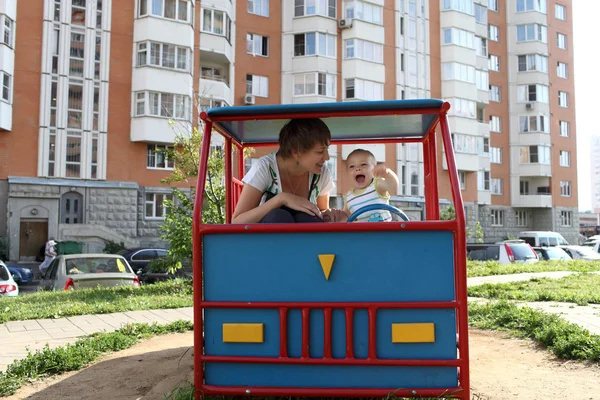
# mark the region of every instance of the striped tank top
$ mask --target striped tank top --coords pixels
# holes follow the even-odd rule
[[[377,186],[378,178],[374,178],[370,185],[363,189],[352,190],[347,193],[345,199],[346,207],[351,214],[365,206],[373,204],[389,204],[389,196],[382,196],[377,191]],[[386,210],[374,210],[363,213],[357,217],[356,222],[389,222],[393,220],[390,212]]]

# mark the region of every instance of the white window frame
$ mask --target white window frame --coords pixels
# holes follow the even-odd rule
[[[502,195],[503,193],[503,179],[501,178],[492,178],[491,181],[491,194],[494,195]]]
[[[336,86],[337,76],[334,74],[328,74],[324,72],[309,72],[311,73],[298,74],[294,74],[293,87],[292,92],[294,97],[319,96],[334,98],[336,97]],[[299,80],[303,80],[302,87],[302,93],[296,90],[299,88]],[[306,89],[311,87],[306,85],[314,85],[314,89],[311,93]],[[324,78],[325,82],[324,87],[320,82],[320,78]],[[307,78],[312,78],[314,83],[307,83]],[[321,87],[325,90],[320,93]]]
[[[490,212],[490,216],[491,226],[504,226],[504,210],[498,209],[491,209]]]
[[[246,74],[246,90],[247,94],[252,94],[253,95],[259,97],[267,98],[269,93],[269,79],[267,76],[263,76],[255,74]],[[250,83],[252,91],[248,93],[248,86]],[[249,77],[251,77],[251,81],[248,80]]]
[[[535,71],[539,72],[548,73],[548,57],[543,55],[537,54],[526,54],[522,55],[517,55],[517,69],[519,73],[526,72]],[[521,69],[523,65],[526,69]]]
[[[2,89],[1,100],[10,104],[12,104],[12,76],[6,72],[2,71],[0,75],[2,79]],[[8,77],[8,85],[6,85],[6,81]]]
[[[344,14],[346,19],[355,19],[378,25],[383,25],[383,8],[382,6],[365,1],[359,0],[352,0],[350,1],[345,1],[344,4],[345,10]]]
[[[223,82],[228,85],[229,85],[227,78],[224,73],[222,67],[218,67],[209,65],[201,65],[201,79],[205,79]],[[209,72],[211,73],[204,73]]]
[[[559,20],[565,21],[567,18],[567,11],[566,6],[563,5],[558,3],[555,3],[555,18]]]
[[[515,211],[515,219],[516,221],[515,226],[520,227],[524,227],[528,225],[528,212],[523,210],[519,210]]]
[[[159,198],[162,205],[166,199],[173,200],[173,195],[166,193],[156,193],[146,192],[144,199],[144,220],[164,220],[167,211],[166,207],[162,206],[162,215],[157,215],[158,213],[157,206]],[[152,214],[148,216],[147,209],[148,204],[152,206]],[[147,199],[150,194],[152,196],[152,200]]]
[[[331,58],[336,58],[336,50],[337,36],[321,32],[306,32],[304,33],[299,33],[294,35],[294,57],[304,57],[321,56]],[[297,52],[296,38],[304,35],[303,54]],[[309,52],[309,43],[308,45],[310,35],[314,35],[314,52]]]
[[[546,115],[520,115],[519,118],[519,133],[550,133],[549,117]]]
[[[454,150],[456,153],[473,154],[478,154],[478,138],[477,136],[458,133],[452,133],[451,138]]]
[[[565,63],[558,61],[557,64],[557,75],[559,78],[568,79],[568,65]]]
[[[171,93],[148,91],[139,91],[134,93],[134,117],[139,117],[150,116],[160,118],[172,118],[178,120],[190,121],[190,97],[185,95]],[[163,96],[167,95],[173,96],[172,111],[172,115],[162,108]],[[140,109],[137,106],[143,102],[143,113],[139,113]],[[153,112],[152,105],[157,109],[157,113]],[[144,95],[143,100],[141,94],[143,93]]]
[[[560,49],[566,50],[568,45],[566,44],[568,43],[567,39],[567,35],[562,33],[557,32],[557,37],[556,35],[557,41],[557,47]]]
[[[460,185],[461,190],[466,190],[466,172],[464,171],[459,170],[458,172]]]
[[[570,137],[570,122],[568,121],[559,120],[559,128],[560,136],[563,137]]]
[[[246,33],[246,48],[247,54],[251,54],[254,56],[269,57],[269,37],[253,33]]]
[[[561,226],[568,227],[572,226],[572,212],[570,211],[561,211]]]
[[[483,37],[477,36],[475,36],[474,42],[476,53],[477,56],[482,57],[488,58],[488,39]]]
[[[173,161],[169,160],[168,155],[160,152],[167,151],[173,151],[175,147],[171,146],[155,144],[147,144],[147,153],[146,168],[153,170],[174,170],[174,165]],[[163,167],[157,166],[161,157],[164,165]]]
[[[500,56],[491,54],[488,54],[488,69],[491,71],[500,72]]]
[[[490,131],[493,132],[501,133],[502,131],[502,118],[499,116],[490,115],[489,117],[489,121]]]
[[[14,34],[15,28],[14,30],[15,25],[14,21],[6,15],[2,15],[1,21],[2,25],[2,43],[11,48],[15,47],[14,46]]]
[[[546,0],[516,0],[516,12],[518,13],[536,11],[545,14],[547,13],[547,5]]]
[[[248,0],[248,6],[247,11],[248,13],[265,17],[269,17],[269,1],[271,0]]]
[[[499,27],[491,24],[489,24],[488,27],[488,39],[497,42],[499,42],[500,37],[499,32]]]
[[[349,39],[344,42],[344,59],[358,59],[376,63],[383,64],[383,50],[384,52],[383,44],[359,39]]]
[[[566,108],[570,107],[569,106],[569,93],[567,92],[562,91],[558,91],[558,103],[559,107]]]
[[[474,33],[472,32],[457,28],[444,28],[442,35],[442,45],[454,45],[471,49],[475,49],[474,41],[475,37]]]
[[[571,197],[572,193],[571,181],[560,181],[560,193],[562,197]]]
[[[563,150],[559,150],[559,165],[562,167],[570,167],[571,165],[570,151]]]
[[[533,23],[531,24],[527,24],[517,25],[517,43],[522,43],[532,41],[539,41],[543,43],[548,43],[548,30],[547,26],[539,24]]]
[[[230,106],[226,101],[222,99],[212,98],[200,98],[199,101],[199,106],[201,111],[206,111],[210,109],[210,108],[225,107]]]
[[[494,147],[490,147],[490,163],[495,164],[502,164],[502,148]]]
[[[473,0],[443,0],[443,11],[456,11],[470,15],[474,15],[474,5]]]
[[[488,10],[495,12],[498,12],[498,0],[488,0]]]
[[[190,48],[179,46],[173,44],[147,41],[137,43],[137,50],[136,65],[138,68],[143,67],[154,67],[180,71],[189,72],[191,63],[190,62]],[[167,56],[165,54],[165,49],[170,47],[174,47],[173,62],[173,67],[164,64]],[[159,46],[158,64],[154,63],[153,50],[154,46]],[[184,52],[185,67],[183,68],[179,67],[180,61],[179,55]]]
[[[475,101],[461,98],[451,98],[447,101],[452,105],[449,111],[449,115],[457,116],[472,119],[476,119],[477,115],[477,109]]]
[[[549,86],[537,84],[537,85],[531,84],[533,85],[520,85],[517,87],[518,91],[517,102],[520,103],[524,103],[537,102],[547,104],[549,103],[548,92],[549,94]]]
[[[487,7],[480,4],[475,3],[473,8],[476,21],[476,23],[482,24],[483,25],[487,25],[488,21],[487,14],[488,9]]]
[[[230,23],[231,19],[227,12],[223,10],[219,10],[207,8],[202,8],[200,16],[201,22],[201,32],[214,35],[226,37],[229,42],[231,38],[230,26],[232,25]],[[221,33],[215,30],[215,14],[222,13],[223,15],[223,32]],[[204,13],[210,13],[210,26],[208,29],[205,25]]]
[[[490,191],[490,182],[491,178],[489,170],[479,170],[478,173],[478,191]]]
[[[489,100],[495,102],[501,102],[501,87],[499,86],[493,85],[489,85]]]
[[[378,100],[384,100],[384,83],[355,78],[345,79],[344,86],[344,99],[356,99],[369,101]],[[355,97],[348,97],[349,89],[351,86]],[[350,82],[352,84],[349,86]]]
[[[475,73],[475,82],[478,89],[479,90],[485,91],[489,90],[489,75],[488,71],[484,70],[476,70]]]
[[[138,12],[140,17],[145,15],[172,20],[183,23],[191,23],[191,15],[193,12],[193,3],[188,0],[179,1],[175,1],[175,17],[171,18],[165,16],[165,12],[166,2],[163,0],[139,0],[138,5]],[[179,7],[183,2],[186,7],[186,19],[180,19],[179,16],[180,16]],[[161,9],[160,13],[155,13],[153,3],[160,4]],[[145,7],[142,7],[142,2],[145,2]],[[147,10],[143,13],[143,9]]]
[[[473,66],[456,62],[446,62],[442,64],[442,80],[453,80],[460,81],[473,84],[475,83],[475,67]]]
[[[551,165],[551,150],[550,146],[536,145],[529,146],[521,146],[519,156],[519,164],[532,164]],[[537,157],[537,161],[532,161],[532,157]],[[531,152],[535,148],[535,153]],[[522,160],[526,157],[526,161]]]
[[[337,18],[337,1],[333,0],[327,0],[323,1],[315,0],[301,0],[302,2],[301,6],[294,5],[294,18],[297,18],[313,16],[319,16],[329,18]],[[310,12],[308,1],[311,1],[314,6],[314,12]],[[331,8],[333,8],[333,15],[331,15]],[[297,12],[301,9],[301,13]],[[333,4],[333,7],[330,6]]]

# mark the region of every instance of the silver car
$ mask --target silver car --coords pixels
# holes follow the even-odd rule
[[[123,256],[107,254],[73,254],[71,255],[63,255],[57,256],[46,270],[40,282],[39,287],[40,290],[67,290],[87,288],[94,288],[98,286],[113,286],[124,285],[136,287],[140,286],[140,281]]]

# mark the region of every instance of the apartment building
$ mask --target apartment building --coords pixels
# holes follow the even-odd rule
[[[160,182],[174,166],[157,151],[173,144],[175,132],[169,122],[172,118],[179,129],[189,129],[197,123],[197,109],[237,105],[426,98],[443,98],[451,102],[450,123],[469,227],[477,220],[483,225],[486,240],[500,240],[524,230],[554,229],[575,242],[578,230],[573,63],[572,0],[251,0],[42,0],[34,1],[0,0],[2,94],[0,112],[0,236],[8,237],[10,259],[32,259],[47,238],[85,240],[89,250],[101,250],[104,240],[123,241],[129,246],[159,243],[159,228],[164,217],[163,201],[171,190]],[[391,200],[418,220],[423,213],[423,161],[418,145],[367,145],[377,158],[399,173],[400,183]],[[338,187],[331,203],[341,205],[341,195],[348,190],[344,159],[356,146],[331,146],[329,163]],[[440,164],[441,196],[450,199],[445,162]],[[260,149],[254,153],[254,158],[274,149]]]

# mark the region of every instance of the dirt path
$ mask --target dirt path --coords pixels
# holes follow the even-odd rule
[[[139,344],[127,350],[107,356],[97,363],[83,370],[27,385],[7,400],[27,399],[38,400],[67,399],[160,400],[182,381],[192,381],[192,333],[186,333],[157,337]],[[472,392],[474,399],[497,400],[516,399],[520,400],[553,399],[586,400],[600,400],[600,366],[587,363],[557,361],[547,351],[536,346],[530,341],[511,339],[501,333],[476,330],[470,330]]]

